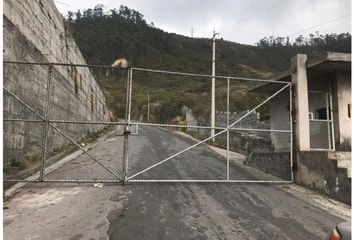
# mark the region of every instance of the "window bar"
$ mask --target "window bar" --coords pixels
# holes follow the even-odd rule
[[[330,111],[331,123],[330,127],[331,125],[331,136],[332,144],[331,148],[334,152],[335,150],[335,144],[334,127],[334,123],[333,112],[333,108],[332,91],[332,85],[330,80],[329,83],[329,99]]]

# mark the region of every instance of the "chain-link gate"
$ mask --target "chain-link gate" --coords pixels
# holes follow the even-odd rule
[[[4,182],[18,181],[35,182],[41,181],[54,182],[123,182],[124,135],[119,133],[119,126],[125,126],[126,90],[127,75],[126,71],[103,67],[70,64],[5,62],[4,69]],[[116,93],[120,95],[121,101],[115,105],[118,116],[113,116],[108,106],[109,96],[104,96],[104,90],[97,85],[98,81],[104,81],[109,85],[115,86]]]
[[[291,83],[266,80],[219,76],[215,76],[215,112],[211,104],[212,88],[211,81],[213,76],[136,68],[124,69],[115,69],[110,67],[69,64],[5,62],[4,67],[4,181],[93,182],[289,182],[293,181],[292,164]],[[215,123],[211,123],[212,115]]]
[[[128,119],[129,124],[133,122],[139,127],[139,134],[129,137],[130,154],[127,163],[127,181],[132,182],[289,182],[293,181],[292,168],[292,159],[291,88],[290,83],[266,80],[219,76],[215,76],[215,111],[212,112],[212,76],[136,68],[131,68],[130,73],[130,93],[129,108],[131,112]],[[214,113],[215,124],[210,123]]]

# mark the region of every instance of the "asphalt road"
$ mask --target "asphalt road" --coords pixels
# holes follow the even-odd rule
[[[28,185],[21,189],[9,200],[4,205],[4,239],[155,239],[324,239],[327,234],[336,224],[348,220],[350,208],[344,206],[341,211],[335,209],[336,205],[329,202],[321,205],[315,199],[322,198],[310,192],[295,191],[293,186],[285,185],[280,186],[259,184],[206,183],[202,184],[170,183],[134,183],[125,185],[109,184],[94,187],[93,184],[69,185],[48,183]],[[154,168],[133,179],[225,179],[225,159],[204,144]],[[150,127],[139,128],[139,135],[131,138],[130,150],[129,175],[130,176],[196,142],[191,139],[167,130]],[[48,179],[114,179],[113,175],[106,171],[85,154],[73,160],[67,162],[48,175]],[[118,147],[118,143],[122,143],[122,138],[111,133],[99,140],[89,152],[98,160],[110,169],[118,173],[121,168],[122,148]],[[234,158],[230,175],[235,179],[244,179],[265,178],[265,175],[257,175],[257,171],[238,165],[238,160]],[[344,216],[338,215],[344,210]],[[334,209],[329,212],[328,207]]]

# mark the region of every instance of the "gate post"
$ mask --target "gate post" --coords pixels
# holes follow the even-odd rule
[[[43,121],[45,126],[44,126],[43,130],[42,153],[42,158],[40,172],[40,181],[44,181],[45,179],[45,165],[47,149],[48,131],[49,124],[48,121],[49,102],[50,100],[50,89],[51,85],[52,71],[53,66],[54,65],[50,64],[48,66],[48,76],[46,90],[45,108],[44,111],[44,117]]]
[[[293,117],[293,84],[290,84],[289,87],[289,111],[290,137],[290,171],[291,181],[293,184],[294,180],[294,170],[295,166],[294,161],[294,144],[293,125],[294,124]]]
[[[124,150],[123,159],[123,183],[125,183],[127,182],[127,178],[128,160],[128,156],[129,146],[128,148],[129,143],[129,139],[130,129],[128,125],[125,125],[124,130],[124,145],[123,152]]]
[[[226,157],[227,163],[227,180],[230,180],[229,161],[229,129],[229,117],[230,111],[229,107],[230,99],[230,80],[228,77],[227,82],[227,124],[227,137],[226,135],[227,141]]]
[[[124,135],[123,164],[123,183],[126,183],[127,181],[128,164],[129,158],[129,136],[131,132],[130,129],[131,108],[131,104],[132,84],[132,75],[133,73],[132,68],[128,68],[127,79],[127,88],[126,105],[125,126],[124,131]]]
[[[293,92],[295,95],[293,105],[294,103],[295,117],[295,137],[296,151],[306,151],[310,149],[310,135],[309,116],[308,93],[307,67],[306,65],[307,61],[307,55],[303,54],[298,54],[291,59],[291,82],[294,87]]]

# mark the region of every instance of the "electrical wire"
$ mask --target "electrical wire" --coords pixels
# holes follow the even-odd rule
[[[314,29],[314,28],[324,25],[334,22],[347,17],[352,15],[350,14],[352,13],[347,13],[349,14],[346,14],[342,16],[335,18],[325,22],[312,26],[308,28],[297,31],[286,35],[288,37],[294,35],[296,35],[303,32]]]
[[[220,31],[219,32],[219,33],[224,32],[224,31],[234,27],[241,24],[242,23],[246,21],[263,13],[283,3],[289,0],[283,0],[281,1],[280,1],[260,11],[248,17],[241,19],[240,21],[225,28]]]

